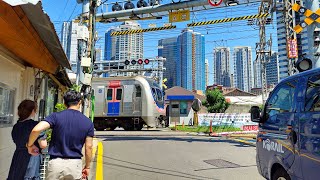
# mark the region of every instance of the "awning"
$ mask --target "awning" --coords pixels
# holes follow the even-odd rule
[[[54,27],[48,15],[43,12],[41,2],[36,5],[28,4],[24,5],[20,5],[31,23],[35,29],[38,33],[44,43],[57,62],[63,67],[68,68],[66,69],[71,69],[71,67],[64,51],[62,47]]]
[[[0,1],[0,44],[31,66],[55,75],[60,66],[68,68],[71,68],[68,60],[61,46],[53,25],[48,16],[44,13],[40,2],[36,5],[32,5],[30,4],[13,7],[2,1]]]

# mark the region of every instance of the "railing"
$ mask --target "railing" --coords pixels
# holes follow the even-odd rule
[[[50,157],[48,153],[48,149],[44,149],[43,151],[42,149],[42,160],[40,166],[40,178],[41,180],[45,180],[46,174],[46,170],[48,165],[49,159]]]

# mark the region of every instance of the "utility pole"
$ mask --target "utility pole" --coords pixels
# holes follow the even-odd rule
[[[268,91],[266,73],[266,64],[269,60],[271,56],[271,49],[272,45],[271,38],[267,43],[266,38],[266,29],[265,27],[267,23],[267,17],[263,17],[263,18],[258,19],[259,32],[260,42],[256,44],[256,51],[258,63],[261,63],[261,78],[262,98],[264,104],[268,96]],[[273,4],[273,0],[265,0],[267,1],[262,1],[260,6],[259,9],[259,14],[269,13]],[[267,48],[269,45],[269,49]]]
[[[92,89],[91,84],[95,54],[95,20],[97,4],[97,0],[82,0],[81,2],[83,5],[81,19],[84,24],[79,30],[78,43],[79,60],[77,64],[77,85],[82,84],[80,92],[82,93],[83,97],[83,107],[82,111],[88,118],[90,114],[91,94]],[[88,24],[86,24],[87,20],[89,20]]]
[[[287,43],[293,40],[297,40],[297,37],[295,32],[293,28],[294,28],[296,24],[295,19],[295,12],[292,8],[293,4],[297,3],[296,2],[296,0],[286,0],[282,3],[284,3],[284,17],[286,33],[286,37]],[[299,57],[294,58],[290,58],[289,56],[289,52],[287,52],[288,58],[288,75],[290,76],[294,74],[296,72],[295,67],[294,65],[298,58]]]
[[[84,94],[84,114],[88,117],[90,116],[91,104],[92,88],[91,79],[92,81],[93,66],[95,59],[95,21],[97,4],[97,0],[90,0],[89,3],[89,20],[88,29],[89,33],[88,48],[88,57],[90,60],[90,66],[86,67],[86,70],[84,70],[86,79],[90,79],[88,82],[83,90]]]

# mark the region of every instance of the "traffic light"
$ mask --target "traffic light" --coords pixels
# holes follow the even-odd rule
[[[150,60],[148,59],[144,59],[146,60],[141,59],[135,60],[134,59],[130,61],[129,60],[125,60],[124,64],[127,65],[131,65],[129,64],[134,65],[139,64],[140,65],[145,64],[146,65],[150,63]]]

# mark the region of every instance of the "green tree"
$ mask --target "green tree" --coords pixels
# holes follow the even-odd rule
[[[221,113],[225,112],[228,107],[229,107],[230,103],[228,103],[223,95],[218,88],[213,90],[207,90],[206,93],[206,100],[202,102],[203,105],[207,107],[209,113]]]

